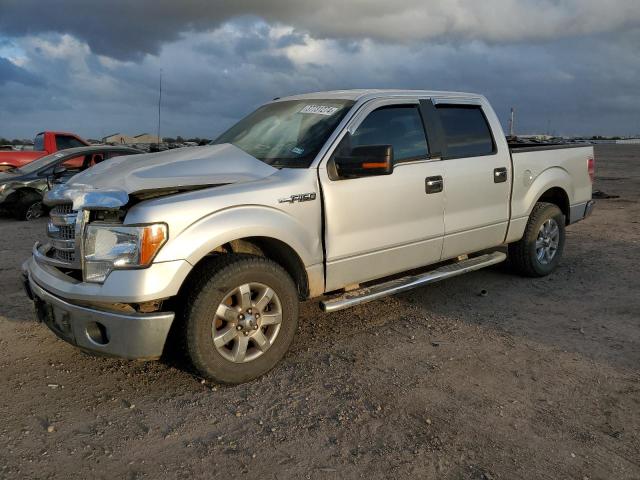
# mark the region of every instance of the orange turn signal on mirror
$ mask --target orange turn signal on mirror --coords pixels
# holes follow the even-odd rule
[[[166,225],[160,224],[155,224],[144,227],[140,244],[140,265],[149,265],[160,248],[163,246],[167,239],[167,229]]]
[[[365,162],[363,163],[362,164],[362,168],[365,169],[385,168],[388,166],[385,162]]]

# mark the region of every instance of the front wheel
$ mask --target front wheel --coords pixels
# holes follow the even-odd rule
[[[509,245],[509,260],[518,272],[526,276],[539,277],[548,275],[556,268],[562,256],[565,240],[565,217],[559,208],[553,204],[540,202],[536,204],[530,216],[522,239]]]
[[[296,287],[287,272],[275,262],[258,256],[229,254],[216,257],[202,265],[194,275],[184,310],[184,332],[186,352],[193,365],[203,377],[217,382],[235,384],[252,380],[268,372],[280,361],[287,351],[295,335],[298,318],[298,303]]]
[[[20,193],[14,212],[15,219],[27,221],[38,219],[45,214],[45,208],[42,201],[42,198],[39,194],[31,192]]]

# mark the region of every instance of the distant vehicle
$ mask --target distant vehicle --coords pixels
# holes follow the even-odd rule
[[[153,153],[161,152],[164,151],[169,150],[169,146],[167,144],[161,143],[163,144],[151,143],[153,144],[149,144],[149,147],[148,152]]]
[[[88,146],[88,142],[76,135],[71,133],[61,132],[45,131],[37,134],[34,140],[34,145],[31,151],[26,150],[18,151],[0,151],[0,172],[22,167],[27,164],[37,159],[56,152],[60,150]]]
[[[559,264],[565,244],[565,227],[587,217],[593,208],[594,151],[590,145],[509,145],[493,109],[482,95],[446,92],[372,90],[321,92],[279,99],[259,108],[208,145],[105,162],[48,192],[45,201],[52,206],[46,244],[36,244],[23,267],[25,290],[35,304],[38,318],[61,338],[85,351],[134,359],[159,359],[166,346],[177,340],[201,376],[217,382],[242,383],[266,373],[286,354],[298,324],[298,301],[317,297],[325,311],[335,311],[502,262],[509,257],[516,271],[533,278],[551,274]]]
[[[9,144],[5,145],[0,145],[0,151],[13,151],[15,150],[13,145]]]
[[[42,202],[43,195],[56,183],[64,183],[74,175],[96,164],[113,157],[126,155],[139,154],[138,150],[127,147],[94,146],[70,149],[42,157],[20,168],[0,173],[0,208],[10,211],[17,218],[21,220],[31,220],[41,217],[45,212]]]

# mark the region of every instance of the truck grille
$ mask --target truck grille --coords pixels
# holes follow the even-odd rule
[[[51,247],[50,256],[54,259],[69,265],[70,267],[74,266],[76,259],[76,227],[77,211],[74,211],[71,204],[63,204],[54,206],[50,213],[50,220],[47,227],[47,234]]]
[[[65,214],[74,213],[77,211],[72,210],[72,204],[59,204],[61,205],[56,205],[51,211],[57,214]]]

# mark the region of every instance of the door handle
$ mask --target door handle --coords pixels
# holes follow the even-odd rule
[[[431,194],[438,193],[443,191],[443,180],[442,176],[434,176],[425,178],[425,190],[426,194]]]
[[[507,169],[506,167],[502,167],[500,168],[496,168],[494,169],[494,173],[493,180],[494,178],[494,183],[503,183],[507,181]]]

